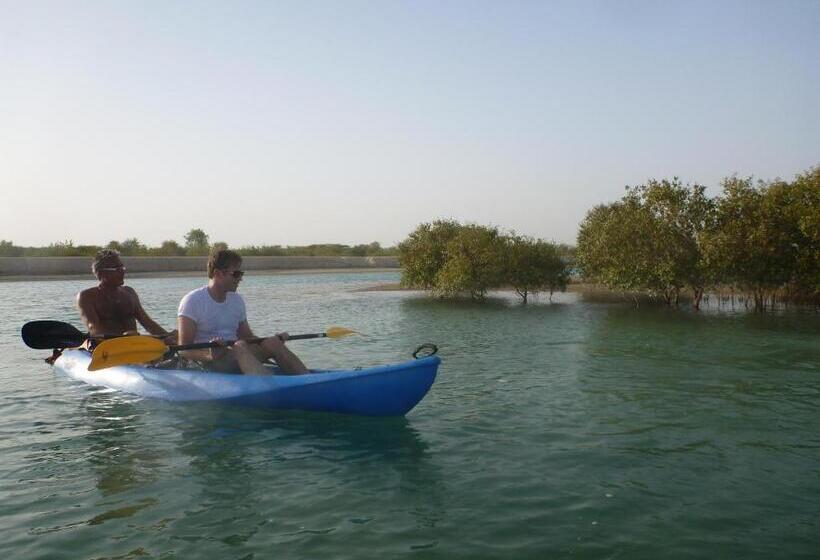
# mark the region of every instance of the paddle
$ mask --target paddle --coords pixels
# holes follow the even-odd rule
[[[71,348],[79,346],[88,338],[101,339],[115,338],[123,335],[92,336],[88,333],[83,333],[72,325],[64,322],[49,320],[39,320],[26,323],[22,328],[21,333],[24,343],[32,349],[46,349]]]
[[[80,346],[88,337],[87,333],[83,333],[73,326],[67,323],[49,320],[27,322],[22,328],[21,333],[24,343],[31,348],[38,349],[70,348]]]
[[[146,336],[130,336],[105,340],[97,345],[92,352],[92,360],[88,367],[89,372],[120,365],[131,364],[141,364],[153,361],[178,351],[219,347],[233,345],[236,341],[194,343],[185,345],[167,345],[160,340]],[[326,332],[309,334],[291,335],[288,340],[298,340],[320,338],[339,338],[353,334],[359,334],[352,330],[341,327],[329,327]],[[258,343],[265,338],[254,338],[246,341],[250,343]]]

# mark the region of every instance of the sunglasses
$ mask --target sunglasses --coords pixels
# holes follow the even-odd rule
[[[123,265],[118,265],[120,266],[113,267],[109,267],[99,268],[98,271],[109,272],[117,272],[121,271],[125,272],[127,268]]]
[[[245,271],[241,270],[236,270],[231,273],[231,276],[235,279],[242,279],[245,273]],[[223,272],[227,272],[227,271],[223,269]]]

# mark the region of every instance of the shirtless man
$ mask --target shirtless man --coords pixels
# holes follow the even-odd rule
[[[165,337],[166,342],[172,344],[176,342],[176,331],[168,332],[153,320],[144,310],[134,289],[123,285],[125,269],[118,252],[113,250],[101,250],[96,255],[92,264],[92,271],[99,280],[98,286],[86,289],[77,295],[77,305],[83,321],[92,337],[99,337],[110,335],[138,334],[137,321],[151,334]]]
[[[309,372],[301,360],[286,347],[284,342],[288,339],[287,333],[281,333],[257,343],[247,343],[254,335],[247,321],[244,299],[236,292],[244,274],[241,269],[242,259],[238,253],[228,250],[218,250],[210,255],[207,267],[209,281],[207,285],[187,293],[180,302],[178,313],[179,344],[232,340],[237,341],[234,345],[208,349],[189,350],[182,353],[186,358],[206,363],[212,370],[224,372],[238,372],[261,375],[270,374],[270,370],[263,366],[263,361],[272,357],[284,374],[300,374]]]

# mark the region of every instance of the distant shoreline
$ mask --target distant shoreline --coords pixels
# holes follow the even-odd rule
[[[243,269],[250,274],[284,274],[352,271],[368,271],[399,270],[398,260],[394,257],[311,257],[307,256],[289,257],[264,257],[248,256],[243,258]],[[92,259],[88,257],[0,257],[0,281],[86,279],[95,280],[91,272]],[[205,276],[208,257],[133,257],[123,256],[122,260],[127,270],[126,276],[132,278],[148,277]]]
[[[255,270],[247,271],[246,276],[288,275],[305,274],[367,273],[378,272],[398,272],[400,269],[391,268],[327,268],[305,269],[289,269]],[[0,283],[7,282],[28,282],[77,280],[98,281],[89,273],[87,274],[23,275],[0,275]],[[206,278],[206,271],[167,271],[145,272],[126,272],[126,284],[129,279],[144,278],[202,277]]]

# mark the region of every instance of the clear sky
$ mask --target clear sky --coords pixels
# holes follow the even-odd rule
[[[707,185],[717,195],[721,178],[735,173],[764,179],[787,178],[820,163],[820,1],[490,1],[174,1],[0,0],[0,237],[20,245],[43,245],[64,240],[93,245],[135,236],[149,245],[183,237],[194,226],[229,244],[398,243],[421,222],[443,217],[494,225],[550,240],[572,242],[588,208],[620,198],[625,185],[671,176]]]

